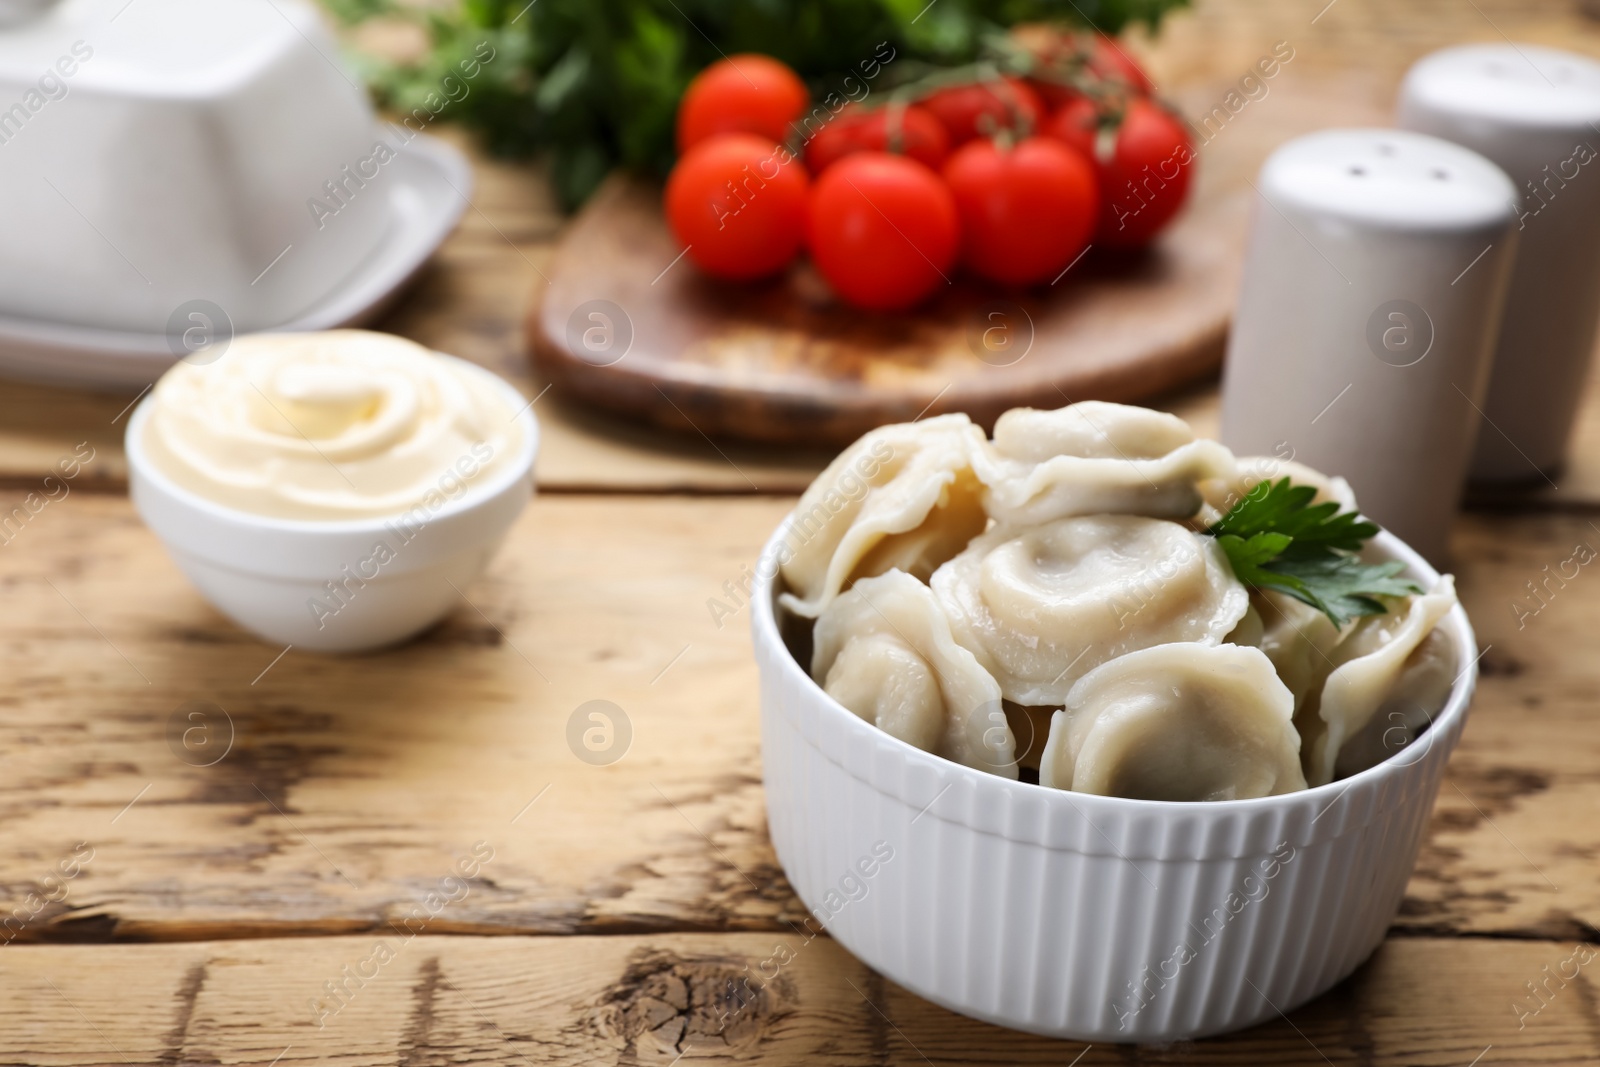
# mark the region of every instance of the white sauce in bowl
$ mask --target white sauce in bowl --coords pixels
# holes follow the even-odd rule
[[[223,357],[203,366],[180,361],[156,383],[143,443],[152,463],[175,483],[215,503],[272,518],[337,521],[397,515],[435,497],[454,499],[493,480],[492,474],[516,461],[524,433],[502,384],[489,372],[443,357],[402,338],[356,329],[318,333],[245,336],[235,339]]]

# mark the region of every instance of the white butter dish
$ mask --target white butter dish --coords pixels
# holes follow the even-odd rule
[[[303,0],[180,0],[127,4],[125,0],[65,0],[32,13],[12,11],[14,21],[0,30],[0,198],[8,207],[7,238],[0,250],[0,371],[36,379],[122,388],[147,384],[172,362],[173,317],[199,300],[220,309],[231,333],[318,329],[358,322],[413,273],[455,225],[466,205],[470,175],[458,152],[409,130],[380,126],[359,83],[345,68],[316,8]]]

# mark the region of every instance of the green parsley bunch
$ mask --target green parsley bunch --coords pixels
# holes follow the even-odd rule
[[[616,165],[663,176],[673,164],[675,114],[680,97],[696,72],[725,55],[758,51],[784,61],[808,81],[818,101],[845,86],[844,79],[886,43],[895,51],[888,84],[927,75],[931,69],[969,63],[1013,24],[1040,22],[1116,34],[1132,23],[1156,27],[1164,13],[1188,0],[552,0],[463,0],[447,10],[409,0],[322,0],[347,23],[378,17],[420,22],[431,37],[431,53],[420,64],[400,65],[357,56],[356,61],[382,104],[406,113],[437,92],[442,81],[486,42],[496,57],[445,115],[483,132],[491,151],[508,156],[544,155],[562,202],[569,208],[579,205]]]
[[[1313,487],[1292,485],[1287,476],[1275,482],[1262,481],[1205,531],[1215,538],[1227,556],[1237,578],[1251,587],[1281,591],[1323,612],[1340,628],[1356,617],[1386,613],[1387,607],[1378,597],[1398,597],[1424,592],[1414,582],[1398,576],[1405,566],[1399,562],[1363,563],[1357,553],[1380,528],[1353,511],[1340,511],[1338,503],[1312,504],[1317,492]]]

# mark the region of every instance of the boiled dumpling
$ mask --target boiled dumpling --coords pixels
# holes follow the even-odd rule
[[[1242,619],[1224,639],[1226,643],[1252,647],[1261,647],[1265,632],[1265,626],[1263,618],[1255,604],[1251,603]]]
[[[1448,636],[1436,627],[1409,657],[1398,679],[1368,723],[1340,746],[1335,765],[1335,779],[1344,778],[1376,765],[1410,744],[1427,729],[1445,704],[1458,672]]]
[[[1333,652],[1340,639],[1341,631],[1325,613],[1291,596],[1275,591],[1258,589],[1252,595],[1252,602],[1262,619],[1263,627],[1259,646],[1272,662],[1282,680],[1295,698],[1297,712],[1303,706],[1307,698],[1317,693],[1334,667]]]
[[[1201,509],[1201,521],[1209,525],[1219,519],[1239,501],[1264,482],[1276,482],[1286,477],[1296,486],[1309,486],[1317,491],[1312,504],[1336,502],[1341,512],[1359,510],[1352,490],[1345,478],[1329,476],[1298,462],[1271,456],[1251,456],[1236,458],[1236,468],[1225,477],[1207,479],[1200,482],[1199,491],[1206,505]]]
[[[974,457],[974,469],[986,488],[984,504],[992,517],[1007,524],[1037,524],[1068,516],[1113,513],[1184,519],[1195,514],[1202,502],[1197,483],[1203,479],[1226,479],[1234,473],[1232,453],[1215,441],[1197,440],[1188,424],[1176,416],[1131,406],[1087,400],[1052,411],[1018,408],[1002,414],[995,425],[993,442]]]
[[[881,574],[896,568],[923,579],[985,528],[987,520],[981,505],[981,487],[971,469],[971,456],[984,444],[983,432],[964,415],[953,413],[914,423],[891,425],[869,432],[835,459],[802,496],[786,536],[780,571],[791,591],[781,598],[785,607],[803,617],[816,617],[835,596],[857,579]]]
[[[1457,602],[1452,578],[1446,575],[1429,594],[1410,597],[1385,614],[1359,618],[1332,652],[1333,667],[1316,700],[1307,700],[1299,712],[1297,724],[1306,742],[1306,778],[1314,786],[1332,782],[1341,746],[1364,729],[1395,688],[1413,654]]]
[[[1183,801],[1233,800],[1269,796],[1306,788],[1299,757],[1300,741],[1292,722],[1293,699],[1262,652],[1246,646],[1175,643],[1138,650],[1095,668],[1073,686],[1062,711],[1055,713],[1039,771],[1041,786],[1136,799]]]
[[[1076,680],[1101,663],[1138,649],[1182,640],[1216,645],[1244,618],[1250,601],[1216,542],[1173,522],[1125,515],[1074,517],[1022,529],[998,526],[973,540],[966,550],[935,571],[930,583],[956,637],[997,680],[1006,699],[1025,705],[1060,705]]]
[[[1012,733],[1008,727],[998,684],[969,651],[954,642],[947,622],[928,588],[909,574],[894,569],[880,576],[862,579],[828,606],[816,622],[812,674],[830,696],[855,714],[909,744],[962,764],[1013,779],[1018,777]]]

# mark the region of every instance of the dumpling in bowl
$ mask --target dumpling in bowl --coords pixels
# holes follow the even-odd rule
[[[1260,647],[1265,633],[1264,621],[1252,596],[1251,603],[1242,619],[1224,639],[1225,643],[1251,647]]]
[[[1459,670],[1447,634],[1436,627],[1408,658],[1394,686],[1366,724],[1340,746],[1335,764],[1335,779],[1347,777],[1376,765],[1412,743],[1430,727],[1434,718],[1444,706]]]
[[[1005,698],[1023,705],[1061,705],[1075,681],[1100,664],[1139,649],[1172,642],[1220,643],[1245,616],[1250,599],[1215,541],[1174,522],[1125,515],[1073,517],[1021,529],[999,526],[974,539],[965,551],[936,570],[930,584],[957,638],[995,678]]]
[[[1306,778],[1313,787],[1333,781],[1341,749],[1347,741],[1361,733],[1395,691],[1413,657],[1446,614],[1457,604],[1452,576],[1445,575],[1430,593],[1402,600],[1386,614],[1362,617],[1353,625],[1332,652],[1333,667],[1315,700],[1307,700],[1297,714],[1297,724],[1306,743]],[[1425,709],[1429,716],[1439,710],[1437,705]],[[1433,698],[1443,703],[1443,692]]]
[[[1204,502],[1200,517],[1202,522],[1209,524],[1219,519],[1239,501],[1264,482],[1275,482],[1287,477],[1292,485],[1312,487],[1317,491],[1312,504],[1331,502],[1339,504],[1341,512],[1359,510],[1352,490],[1345,478],[1327,475],[1296,461],[1270,456],[1237,457],[1235,470],[1225,477],[1204,479],[1198,486]]]
[[[812,619],[855,580],[899,569],[924,580],[988,524],[981,502],[981,487],[971,468],[972,455],[985,443],[982,431],[965,415],[952,413],[914,423],[890,425],[869,432],[838,456],[802,495],[786,536],[780,571],[791,591],[780,598],[786,609]]]
[[[948,623],[928,588],[909,574],[894,570],[880,576],[861,579],[847,592],[834,599],[817,620],[811,674],[830,696],[855,714],[909,744],[967,766],[1013,779],[1018,777],[1013,736],[1007,724],[998,684],[969,651],[953,641]]]
[[[1215,441],[1197,439],[1188,424],[1176,416],[1132,406],[1087,400],[1051,411],[1022,408],[1009,410],[996,420],[993,442],[975,456],[974,469],[985,487],[985,505],[990,515],[1006,524],[1037,524],[1068,516],[1115,513],[1165,518],[1188,518],[1200,508],[1199,480],[1231,478],[1235,468],[1231,452]]]
[[[1040,785],[1123,798],[1178,801],[1236,800],[1274,795],[1306,788],[1299,755],[1300,739],[1292,723],[1293,699],[1263,652],[1243,646],[1176,643],[1136,651],[1099,666],[1075,683],[1062,711],[1055,713],[1040,767]]]
[[[1316,694],[1336,665],[1332,656],[1342,632],[1325,613],[1295,598],[1273,590],[1255,590],[1251,601],[1263,620],[1259,646],[1272,662],[1282,680],[1295,698],[1297,712],[1308,698]]]

